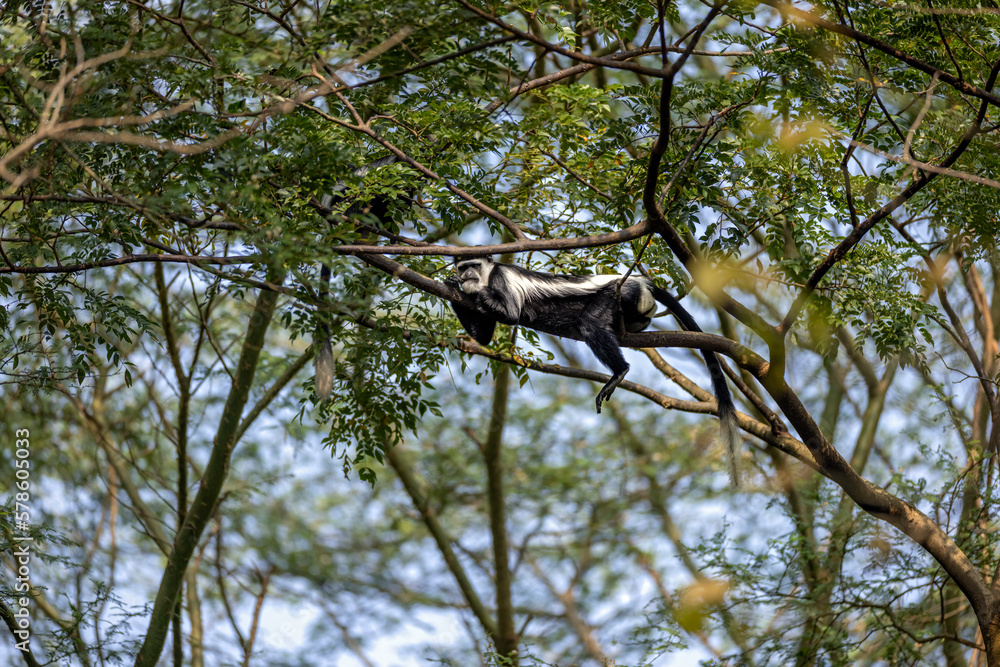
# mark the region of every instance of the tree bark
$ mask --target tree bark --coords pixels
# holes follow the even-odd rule
[[[980,619],[980,627],[983,637],[988,667],[1000,667],[1000,614],[997,613],[996,602],[993,603],[989,619],[985,623]]]

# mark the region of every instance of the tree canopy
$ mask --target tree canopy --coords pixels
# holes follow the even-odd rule
[[[776,0],[574,0],[570,2],[205,0],[28,2],[0,9],[0,390],[6,405],[2,563],[17,576],[19,550],[31,543],[30,587],[0,584],[0,612],[17,646],[5,653],[28,664],[317,664],[317,656],[348,654],[361,665],[381,663],[380,645],[409,627],[428,627],[421,654],[448,664],[664,664],[688,655],[710,664],[1000,664],[1000,552],[993,543],[1000,419],[998,375],[1000,156],[998,145],[1000,7],[970,0],[787,3]],[[454,258],[486,255],[556,274],[641,273],[682,298],[707,333],[680,331],[665,317],[649,332],[624,335],[634,369],[600,417],[588,397],[607,376],[585,347],[511,326],[484,348],[464,335],[447,304],[469,298],[445,283]],[[740,409],[746,489],[728,489],[700,349],[723,356]],[[333,384],[328,400],[316,395],[311,362],[326,338],[332,342]]]

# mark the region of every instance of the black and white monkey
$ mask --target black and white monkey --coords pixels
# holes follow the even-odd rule
[[[696,322],[674,297],[643,276],[630,276],[621,283],[621,275],[572,276],[530,271],[516,266],[496,263],[489,257],[461,259],[456,262],[457,275],[453,275],[444,282],[474,297],[474,310],[452,301],[452,307],[466,332],[482,345],[490,344],[497,323],[523,326],[554,335],[584,341],[613,375],[596,396],[596,409],[600,414],[602,402],[609,399],[630,369],[622,354],[620,344],[625,332],[638,333],[650,325],[658,301],[668,308],[686,330],[701,332]],[[739,486],[739,435],[734,404],[719,360],[714,352],[702,351],[717,400],[723,442],[733,485]]]

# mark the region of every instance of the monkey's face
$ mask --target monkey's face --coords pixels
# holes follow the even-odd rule
[[[482,258],[477,258],[460,261],[456,266],[458,277],[461,283],[462,290],[468,294],[473,294],[487,287],[489,275],[493,267],[492,262]]]

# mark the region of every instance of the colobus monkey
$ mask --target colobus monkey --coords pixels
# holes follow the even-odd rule
[[[332,391],[334,376],[334,363],[331,339],[329,328],[326,324],[321,324],[314,338],[316,375],[315,376],[315,392],[320,401],[328,398]],[[376,197],[367,205],[353,204],[345,211],[344,216],[349,218],[362,213],[369,213],[382,223],[388,219],[389,203],[386,199]],[[372,170],[395,163],[398,159],[393,153],[352,170],[355,176],[363,178]],[[338,181],[332,190],[331,194],[323,195],[320,204],[328,209],[344,198],[344,191],[348,188],[343,181]],[[331,274],[330,266],[323,262],[320,274],[320,299],[325,301],[328,297]]]
[[[525,326],[549,334],[583,340],[613,375],[596,396],[596,409],[600,414],[602,402],[609,399],[630,368],[621,353],[620,344],[623,334],[643,331],[650,323],[658,301],[672,312],[686,330],[701,332],[696,322],[674,297],[643,276],[630,276],[620,286],[620,302],[617,293],[621,275],[573,276],[530,271],[513,265],[497,264],[489,257],[456,260],[457,273],[444,282],[475,297],[475,310],[452,301],[452,306],[465,330],[482,346],[490,343],[497,323]],[[718,406],[722,437],[727,454],[730,476],[734,486],[739,487],[739,436],[734,405],[719,361],[714,352],[702,351],[711,379]]]

